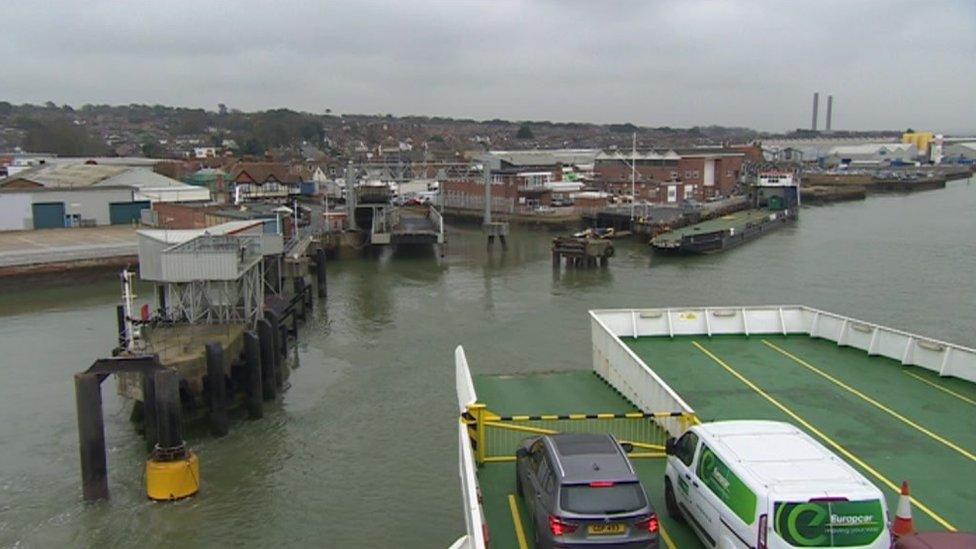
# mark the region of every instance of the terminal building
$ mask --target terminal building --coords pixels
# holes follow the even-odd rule
[[[18,172],[0,181],[0,230],[23,230],[72,227],[86,227],[116,224],[131,224],[139,221],[142,211],[150,208],[155,203],[208,202],[211,197],[208,189],[186,184],[153,172],[150,168],[118,165],[84,164],[46,164]]]

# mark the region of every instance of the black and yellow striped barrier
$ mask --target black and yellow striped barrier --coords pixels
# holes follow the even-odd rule
[[[664,456],[664,443],[668,435],[668,427],[662,420],[679,420],[681,431],[698,422],[696,415],[683,412],[656,412],[596,413],[519,415],[504,416],[493,413],[482,402],[469,405],[461,415],[461,421],[466,425],[478,464],[515,460],[514,453],[526,436],[565,433],[613,434],[619,441],[631,443],[638,451],[629,453],[631,457],[658,458]]]
[[[501,416],[494,416],[489,419],[496,421],[541,421],[564,420],[607,419],[633,419],[654,418],[677,417],[683,417],[689,414],[681,412],[657,412],[653,413],[641,412],[630,412],[628,413],[608,413],[586,414],[539,415],[523,415]]]

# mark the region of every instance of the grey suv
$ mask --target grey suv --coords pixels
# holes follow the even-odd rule
[[[554,434],[525,439],[516,453],[516,487],[535,526],[535,544],[537,548],[587,547],[658,548],[658,518],[621,444],[612,435],[576,434]]]

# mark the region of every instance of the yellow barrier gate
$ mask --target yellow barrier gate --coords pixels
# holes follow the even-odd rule
[[[476,403],[469,406],[463,415],[478,463],[515,461],[515,452],[523,439],[534,435],[564,433],[585,433],[612,434],[622,443],[630,443],[635,449],[627,455],[632,458],[660,458],[665,456],[664,447],[669,432],[661,423],[665,421],[679,421],[680,431],[699,422],[693,414],[681,412],[665,412],[647,413],[643,412],[586,414],[500,416],[487,409],[484,404]]]

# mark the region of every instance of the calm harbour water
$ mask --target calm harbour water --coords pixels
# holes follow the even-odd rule
[[[224,439],[194,436],[188,441],[200,457],[203,485],[198,497],[169,505],[147,502],[142,486],[143,442],[128,423],[129,405],[114,393],[114,380],[104,386],[111,500],[91,505],[81,502],[72,375],[108,353],[114,341],[117,283],[113,275],[0,285],[0,546],[208,545],[263,546],[279,545],[445,547],[462,533],[456,457],[453,348],[464,344],[474,374],[590,368],[588,308],[799,303],[976,347],[976,180],[949,183],[947,189],[804,209],[800,222],[724,254],[686,258],[656,258],[645,245],[620,242],[609,269],[552,273],[549,251],[551,233],[514,228],[508,251],[486,253],[483,234],[474,226],[451,227],[446,257],[417,254],[346,258],[330,264],[330,296],[300,332],[298,369],[292,373],[290,388],[260,421],[236,420]]]

